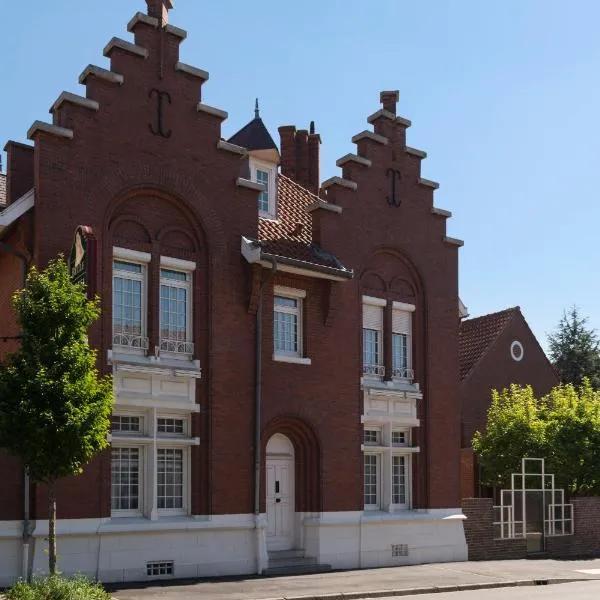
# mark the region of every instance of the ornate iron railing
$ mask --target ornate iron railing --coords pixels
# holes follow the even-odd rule
[[[119,332],[113,332],[113,346],[116,346],[144,350],[148,350],[149,346],[149,341],[148,337],[139,335],[130,334]]]
[[[178,354],[192,355],[194,351],[194,344],[191,342],[179,340],[167,339],[160,339],[160,351]]]

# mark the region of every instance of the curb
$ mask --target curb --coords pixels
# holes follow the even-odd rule
[[[313,595],[291,596],[280,596],[260,600],[359,600],[371,598],[396,597],[427,594],[474,590],[481,590],[499,588],[550,585],[564,583],[569,583],[594,580],[589,578],[539,578],[541,579],[520,580],[464,584],[395,589],[358,592],[353,592]]]

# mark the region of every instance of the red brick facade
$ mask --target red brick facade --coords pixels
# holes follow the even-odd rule
[[[102,297],[102,319],[90,333],[90,343],[98,349],[102,371],[113,372],[108,356],[112,346],[111,303],[113,246],[148,253],[148,334],[150,350],[159,344],[159,256],[196,262],[193,281],[193,359],[199,360],[203,374],[196,384],[196,401],[201,411],[193,416],[191,433],[202,441],[191,452],[191,515],[229,515],[253,513],[253,422],[255,389],[256,281],[268,279],[268,270],[247,263],[240,254],[241,238],[258,239],[257,191],[240,182],[248,171],[244,158],[221,142],[222,113],[198,103],[203,76],[179,65],[180,30],[157,27],[146,16],[133,21],[134,48],[118,43],[109,48],[110,73],[89,70],[82,73],[86,102],[66,96],[53,110],[53,124],[61,129],[33,128],[33,153],[14,144],[9,152],[8,182],[11,203],[34,182],[36,207],[9,230],[5,240],[21,240],[35,265],[45,266],[50,258],[69,251],[77,226],[89,226],[97,243],[94,284]],[[413,508],[446,509],[460,506],[460,433],[458,359],[458,241],[446,237],[446,212],[433,208],[434,183],[421,179],[420,164],[424,154],[406,147],[407,120],[395,116],[395,103],[387,95],[385,108],[371,117],[375,132],[357,139],[359,161],[344,162],[341,180],[328,182],[312,215],[312,242],[338,258],[355,276],[337,281],[280,271],[267,283],[263,303],[262,436],[263,452],[270,435],[283,432],[293,442],[296,458],[296,511],[306,512],[363,510],[361,294],[415,305],[412,342],[415,379],[424,398],[416,403],[420,426],[414,428],[413,497]],[[57,516],[62,519],[110,517],[110,452],[93,460],[82,476],[60,482]],[[273,361],[273,288],[275,284],[305,290],[303,322],[304,352],[312,364],[289,364]],[[318,188],[318,134],[298,131],[304,141],[281,158],[287,173],[309,187]],[[12,463],[0,457],[1,470],[11,474],[0,479],[0,520],[21,519],[21,476]],[[0,311],[7,316],[11,292],[21,285],[18,260],[0,253]],[[44,489],[35,490],[32,518],[44,519]],[[3,320],[3,334],[17,331],[10,318]],[[163,94],[162,121],[158,121],[157,94]],[[391,176],[396,177],[396,198],[391,199]]]

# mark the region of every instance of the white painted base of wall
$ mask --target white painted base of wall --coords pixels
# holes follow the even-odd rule
[[[146,562],[151,561],[174,561],[174,578],[185,578],[251,574],[257,571],[257,539],[265,540],[264,535],[256,537],[254,515],[220,515],[209,517],[178,517],[153,521],[138,519],[98,519],[64,520],[58,521],[58,567],[65,574],[79,573],[107,582],[147,581]],[[297,514],[297,546],[304,548],[306,554],[337,569],[350,569],[423,563],[467,560],[467,549],[462,524],[464,517],[459,509],[409,511],[398,513],[331,512],[314,514]],[[9,585],[22,575],[22,557],[21,522],[0,522],[0,586]],[[30,562],[33,574],[46,572],[47,564],[47,544],[44,539],[47,534],[47,521],[37,521],[31,545]],[[393,544],[408,545],[408,556],[392,557]],[[267,550],[262,548],[261,565]],[[265,519],[262,515],[258,522],[263,526]]]

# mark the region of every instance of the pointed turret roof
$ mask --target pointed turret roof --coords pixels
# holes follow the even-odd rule
[[[233,144],[243,147],[250,151],[259,150],[276,150],[278,153],[278,148],[260,117],[258,105],[258,100],[256,100],[255,109],[255,118],[233,135],[228,141]]]

